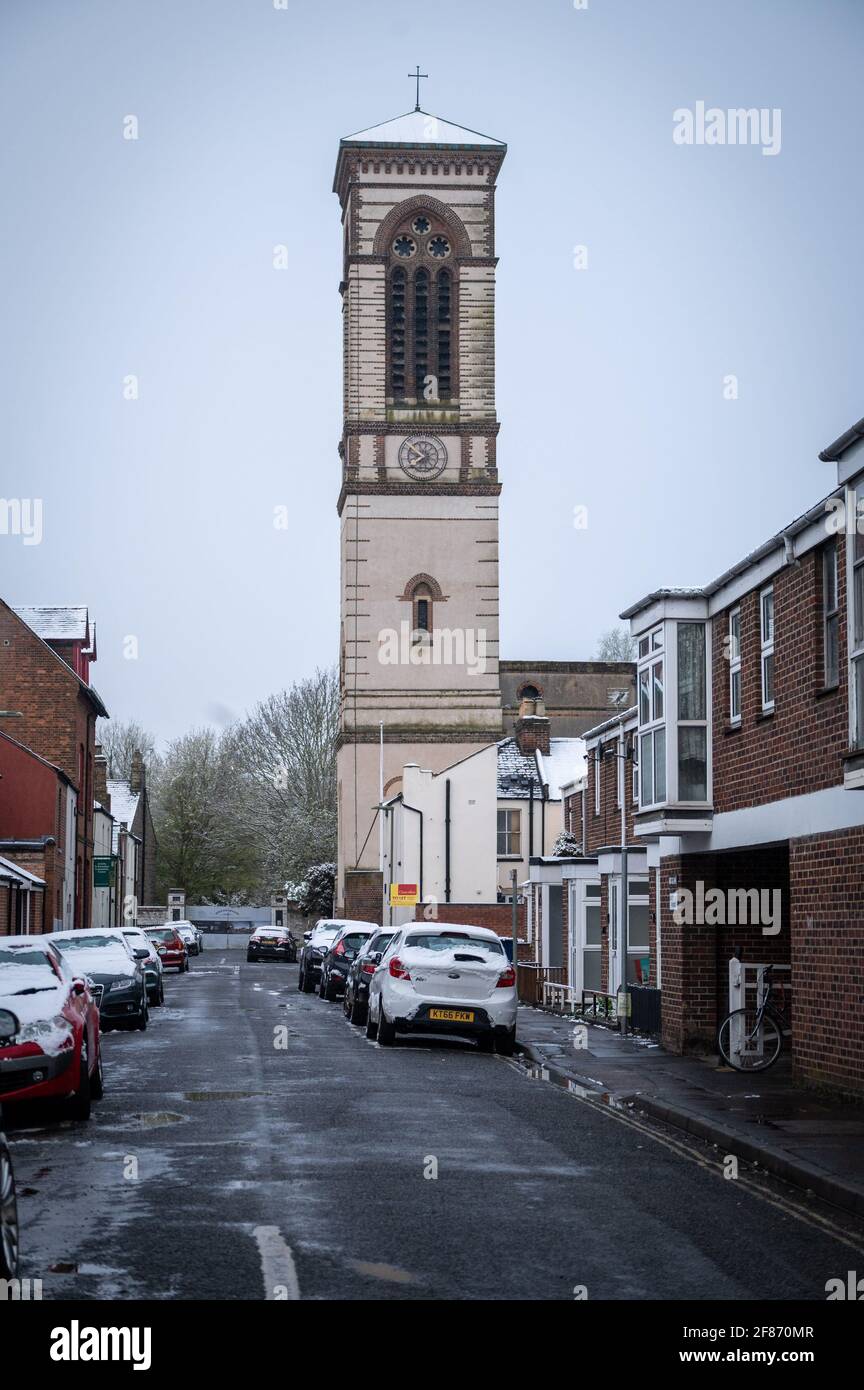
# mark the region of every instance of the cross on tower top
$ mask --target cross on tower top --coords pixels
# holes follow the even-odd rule
[[[430,75],[421,73],[418,64],[414,73],[408,75],[416,80],[416,99],[415,110],[420,111],[420,102],[419,98],[420,92],[419,84],[421,79],[429,78],[427,77]]]

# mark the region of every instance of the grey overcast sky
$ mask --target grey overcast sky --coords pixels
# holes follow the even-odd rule
[[[439,0],[434,7],[395,0],[286,1],[242,0],[2,0],[0,7],[0,164],[3,301],[0,496],[43,499],[42,544],[0,535],[0,595],[13,604],[87,603],[98,629],[94,682],[115,718],[137,718],[163,738],[229,718],[337,655],[341,245],[338,201],[330,190],[339,137],[402,113],[414,105],[409,69],[423,65],[423,108],[508,142],[497,205],[499,466],[502,479],[502,653],[506,658],[588,659],[621,608],[656,585],[706,582],[831,489],[834,471],[816,453],[862,414],[862,0],[587,0]],[[711,106],[781,109],[781,150],[674,143],[673,111]],[[273,529],[274,506],[290,507],[289,529]],[[273,245],[288,246],[288,270],[273,269]],[[139,377],[140,399],[123,400],[126,375]],[[139,140],[123,140],[124,117],[138,117]],[[587,506],[588,528],[574,528],[574,507]],[[126,637],[138,638],[138,660],[123,656]],[[728,375],[738,377],[738,399],[723,396]],[[587,247],[587,269],[573,268],[577,246]]]

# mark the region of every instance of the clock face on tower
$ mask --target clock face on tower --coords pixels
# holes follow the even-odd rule
[[[437,478],[445,469],[447,462],[447,450],[442,441],[432,435],[414,435],[405,439],[400,446],[398,454],[399,465],[410,478],[420,481],[427,481]]]

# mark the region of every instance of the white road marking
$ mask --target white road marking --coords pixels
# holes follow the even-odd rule
[[[292,1252],[276,1226],[257,1226],[252,1232],[258,1245],[265,1291],[265,1300],[270,1301],[300,1301],[299,1283]]]

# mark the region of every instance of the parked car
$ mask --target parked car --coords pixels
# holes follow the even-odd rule
[[[297,959],[297,947],[293,936],[285,926],[262,926],[254,930],[247,945],[247,963],[263,959],[279,959],[294,963]]]
[[[171,924],[183,941],[190,956],[198,956],[203,948],[203,936],[199,929],[191,922],[183,920]]]
[[[359,950],[378,929],[376,923],[354,923],[344,926],[340,929],[322,960],[319,984],[319,996],[329,1001],[334,1001],[344,993],[349,968]]]
[[[317,987],[320,981],[321,966],[326,953],[340,931],[345,928],[354,926],[358,928],[374,928],[375,924],[362,921],[354,921],[350,919],[319,919],[310,933],[304,933],[304,945],[299,954],[299,963],[298,988],[305,992],[310,992]]]
[[[15,1277],[17,1272],[19,1251],[19,1228],[14,1175],[11,1157],[5,1137],[2,1131],[2,1107],[0,1107],[0,1278],[11,1279]]]
[[[376,931],[365,943],[357,953],[349,968],[343,1000],[343,1011],[351,1023],[360,1026],[364,1025],[367,1017],[369,984],[385,950],[394,934],[394,929]]]
[[[86,977],[55,948],[53,936],[15,936],[0,938],[0,1098],[6,1101],[61,1100],[73,1119],[89,1119],[92,1101],[103,1095],[103,1082],[99,1011]]]
[[[50,934],[50,940],[68,961],[71,969],[92,981],[91,991],[95,995],[102,1029],[128,1024],[142,1031],[146,1029],[149,1019],[149,1008],[146,979],[142,962],[136,959],[126,938],[119,929],[78,929]]]
[[[163,965],[154,944],[142,929],[137,927],[122,927],[122,932],[132,949],[133,956],[142,962],[144,971],[149,1004],[153,1007],[164,1005]]]
[[[417,924],[397,931],[382,957],[380,965],[371,978],[366,1033],[383,1045],[393,1044],[398,1033],[450,1034],[476,1039],[480,1050],[512,1055],[515,1046],[517,1007],[516,975],[495,932],[471,925],[426,926]]]
[[[176,969],[180,972],[189,971],[189,960],[186,946],[182,938],[172,925],[165,924],[160,926],[146,928],[145,933],[153,943],[162,963],[163,969]]]

